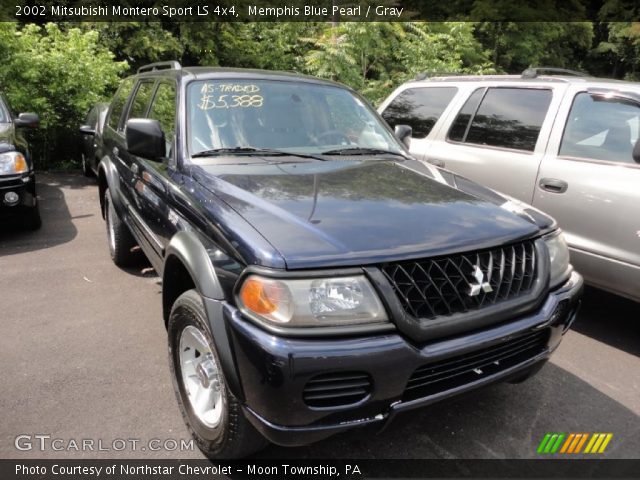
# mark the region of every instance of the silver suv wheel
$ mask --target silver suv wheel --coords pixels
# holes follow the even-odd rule
[[[220,422],[226,408],[220,376],[220,369],[204,335],[198,328],[189,325],[181,333],[179,343],[179,357],[182,383],[193,411],[200,421],[208,427],[215,428]]]

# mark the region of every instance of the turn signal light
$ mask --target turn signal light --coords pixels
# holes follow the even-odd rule
[[[272,283],[256,277],[251,277],[243,285],[240,293],[240,297],[244,306],[255,313],[263,315],[270,314],[276,311],[282,295],[278,286]]]
[[[18,153],[15,157],[14,160],[14,164],[15,172],[18,173],[24,173],[28,171],[28,168],[27,163],[25,158],[22,154]]]

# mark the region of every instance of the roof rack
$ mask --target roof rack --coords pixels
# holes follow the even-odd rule
[[[163,62],[159,62],[153,63],[140,67],[137,71],[137,73],[142,73],[152,71],[168,69],[179,70],[182,68],[180,63],[177,61],[165,61]]]
[[[536,78],[540,75],[546,72],[549,74],[564,75],[581,77],[585,77],[589,76],[586,73],[567,69],[551,67],[532,67],[524,70],[521,75],[521,78],[526,79],[531,79]]]
[[[458,76],[471,75],[467,73],[451,72],[437,72],[425,71],[425,72],[418,73],[414,79],[416,81],[421,81],[431,77],[452,76]]]

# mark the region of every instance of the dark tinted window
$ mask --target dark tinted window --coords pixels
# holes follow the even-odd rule
[[[468,127],[472,118],[478,107],[479,103],[483,96],[487,88],[481,88],[476,90],[475,90],[463,106],[450,129],[448,136],[449,139],[455,141],[463,141],[466,135]]]
[[[428,87],[408,89],[399,94],[386,108],[382,115],[392,128],[400,124],[411,125],[414,138],[423,138],[427,136],[443,112],[458,91],[456,87]]]
[[[606,99],[599,97],[593,97],[587,93],[580,93],[575,97],[563,136],[559,154],[563,156],[568,156],[635,164],[632,155],[633,148],[639,136],[640,124],[640,109],[638,105],[614,98]]]
[[[139,84],[129,110],[128,118],[144,118],[146,114],[153,90],[154,82],[152,81],[147,81]]]
[[[459,141],[476,144],[530,151],[534,150],[540,129],[546,115],[552,96],[551,90],[512,88],[490,88],[486,93],[466,133]]]
[[[108,124],[111,128],[116,129],[118,128],[120,119],[133,85],[134,79],[129,78],[124,80],[115,95],[111,104],[111,110],[109,115]]]

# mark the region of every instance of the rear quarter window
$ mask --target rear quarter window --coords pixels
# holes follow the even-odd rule
[[[8,123],[9,121],[9,116],[8,109],[2,97],[0,97],[0,123]]]
[[[382,114],[383,117],[392,128],[402,124],[411,126],[413,131],[412,136],[416,138],[425,138],[430,132],[435,124],[458,91],[457,87],[423,87],[403,90],[387,107]]]

